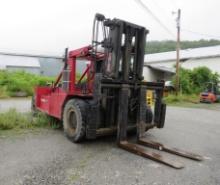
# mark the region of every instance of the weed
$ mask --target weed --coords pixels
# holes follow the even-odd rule
[[[21,129],[40,128],[49,126],[49,120],[48,116],[42,113],[38,113],[35,117],[32,117],[31,113],[27,113],[27,114],[17,112],[15,109],[10,109],[10,110],[4,113],[0,113],[0,130],[20,129]]]
[[[0,116],[0,129],[2,130],[6,130],[16,128],[28,128],[30,126],[25,116],[19,113],[17,113],[15,109],[10,109],[9,111],[5,113],[1,113]]]
[[[185,102],[194,103],[199,103],[199,95],[194,95],[196,94],[190,95],[181,94],[177,96],[172,94],[170,94],[170,95],[164,98],[165,102],[168,104],[172,104]]]

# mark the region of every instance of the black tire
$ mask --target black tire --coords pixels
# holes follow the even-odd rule
[[[148,105],[146,108],[146,123],[148,124],[152,123],[153,119],[153,113],[150,107]]]
[[[85,137],[86,131],[86,113],[85,108],[86,110],[86,105],[84,101],[77,99],[70,99],[66,104],[64,108],[63,115],[63,124],[64,132],[67,138],[73,142],[77,143],[82,141]]]

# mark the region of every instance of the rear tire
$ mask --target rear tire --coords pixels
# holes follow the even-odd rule
[[[70,99],[66,104],[64,108],[63,115],[63,124],[64,132],[67,138],[73,142],[78,143],[76,142],[81,142],[85,137],[86,130],[86,126],[85,122],[86,118],[86,112],[85,110],[86,106],[84,101],[77,99]]]

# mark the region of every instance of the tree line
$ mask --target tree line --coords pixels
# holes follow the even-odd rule
[[[176,50],[176,41],[170,40],[166,40],[162,41],[149,41],[147,42],[145,52],[148,54],[164,52],[172,51]],[[195,48],[204,47],[219,45],[220,45],[220,40],[210,39],[212,40],[207,40],[201,39],[203,40],[193,41],[181,41],[180,45],[181,49]]]

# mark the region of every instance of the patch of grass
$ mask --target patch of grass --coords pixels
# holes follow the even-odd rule
[[[0,130],[10,130],[14,129],[17,130],[22,129],[41,128],[49,126],[49,120],[48,116],[42,113],[38,113],[35,117],[32,117],[31,113],[27,113],[27,114],[17,112],[15,109],[10,109],[10,110],[4,113],[0,113]]]
[[[0,116],[0,129],[3,130],[9,130],[15,128],[28,128],[30,125],[28,119],[23,115],[19,113],[17,113],[15,109],[13,109],[9,110],[9,111],[5,113],[1,113]]]
[[[220,103],[211,103],[213,104],[205,103],[200,103],[199,99],[199,95],[184,95],[184,94],[176,96],[177,95],[170,95],[164,98],[165,101],[167,105],[175,106],[180,107],[197,108],[207,109],[212,110],[220,110]]]
[[[192,94],[194,95],[189,95],[181,94],[177,96],[172,94],[168,95],[168,96],[164,98],[165,102],[169,105],[170,104],[187,103],[192,103],[196,104],[199,103],[199,95]]]

